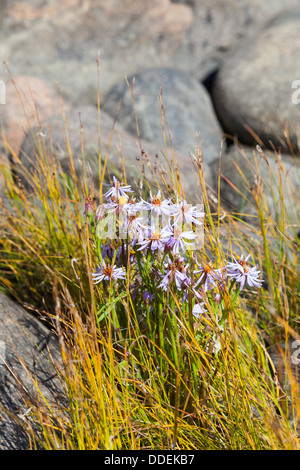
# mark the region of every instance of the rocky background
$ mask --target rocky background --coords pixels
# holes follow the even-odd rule
[[[246,159],[251,162],[260,157],[256,149],[257,142],[263,147],[276,174],[277,162],[275,151],[281,150],[282,167],[298,192],[300,185],[299,170],[300,102],[300,95],[292,84],[300,78],[300,0],[119,0],[0,0],[0,78],[6,85],[6,104],[0,104],[1,122],[11,150],[21,158],[32,157],[31,145],[25,136],[28,126],[16,89],[21,95],[32,126],[37,126],[36,107],[47,139],[47,125],[51,123],[52,135],[64,169],[67,163],[58,86],[65,104],[72,148],[80,171],[80,157],[79,112],[82,121],[89,162],[93,173],[98,139],[97,86],[97,60],[100,56],[101,126],[101,145],[106,149],[120,100],[122,100],[110,153],[111,168],[116,172],[120,170],[121,152],[127,165],[127,173],[136,174],[136,159],[141,147],[146,149],[153,161],[164,151],[161,111],[158,95],[162,88],[164,109],[172,137],[166,144],[174,146],[186,193],[195,197],[190,155],[198,141],[203,153],[205,175],[208,185],[214,190],[217,181],[220,152],[222,148],[222,196],[230,208],[251,212],[251,207],[241,207],[242,202],[225,179],[230,179],[241,192],[245,189],[234,162],[242,165],[250,181],[255,179],[255,171],[245,164]],[[135,108],[139,124],[138,135],[131,95],[125,77],[131,86],[134,80]],[[0,300],[3,312],[7,307],[11,313],[15,308],[4,296]],[[0,430],[15,432],[0,414]],[[6,343],[4,319],[0,311],[0,337]],[[47,333],[36,327],[34,333],[37,344]],[[14,447],[11,438],[0,440],[0,448]],[[1,394],[5,403],[7,383],[2,373]],[[261,173],[267,172],[267,163],[261,158]],[[286,205],[293,204],[287,190]],[[2,159],[8,159],[7,151],[2,148]]]
[[[8,141],[16,153],[30,153],[30,145],[23,144],[27,123],[14,86],[9,77],[7,65],[22,94],[31,124],[36,125],[34,99],[47,135],[47,123],[50,119],[58,148],[63,149],[63,133],[61,129],[61,110],[58,87],[62,95],[73,132],[74,147],[78,149],[79,113],[80,112],[93,169],[93,153],[98,144],[97,105],[97,60],[100,56],[100,82],[102,117],[102,145],[107,144],[120,99],[122,100],[110,159],[115,170],[120,166],[120,141],[125,160],[134,173],[140,146],[137,142],[138,137],[131,95],[125,77],[131,86],[134,81],[134,98],[139,127],[139,136],[150,155],[160,154],[164,147],[160,104],[157,96],[163,86],[163,104],[187,194],[191,187],[190,174],[191,162],[190,155],[198,142],[203,153],[207,183],[213,187],[216,183],[216,162],[219,158],[222,140],[222,173],[235,179],[233,161],[240,158],[241,151],[252,160],[256,142],[270,150],[270,160],[276,162],[273,154],[275,146],[283,155],[283,164],[298,189],[298,172],[288,172],[292,165],[298,167],[298,159],[290,158],[299,155],[298,135],[299,131],[300,104],[293,103],[292,96],[299,100],[300,92],[292,88],[293,82],[300,79],[300,0],[185,0],[30,0],[2,0],[0,20],[0,56],[5,63],[0,68],[0,78],[6,83],[6,105],[0,104],[1,117]],[[223,180],[222,197],[240,210],[240,202]],[[239,149],[231,143],[239,141]]]

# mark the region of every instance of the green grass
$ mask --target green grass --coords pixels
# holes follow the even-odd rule
[[[60,167],[58,155],[48,153],[41,136],[35,140],[36,171],[30,174],[15,154],[16,172],[27,181],[26,189],[15,182],[9,168],[3,164],[1,168],[9,209],[2,202],[0,217],[1,248],[0,259],[0,287],[15,299],[42,312],[60,340],[62,363],[54,364],[64,389],[66,400],[59,405],[46,400],[38,386],[39,401],[28,399],[29,419],[37,425],[29,432],[33,447],[42,446],[47,449],[191,449],[300,449],[295,420],[291,421],[286,408],[285,390],[276,383],[267,349],[268,345],[287,340],[297,334],[299,318],[299,242],[288,226],[282,191],[281,206],[277,208],[277,219],[267,206],[264,195],[264,183],[259,177],[256,187],[248,187],[245,197],[252,198],[257,207],[257,216],[246,222],[244,215],[225,210],[219,194],[213,195],[205,183],[201,163],[195,165],[205,212],[204,246],[198,257],[207,263],[212,257],[216,267],[223,265],[230,256],[251,253],[267,282],[262,289],[246,289],[235,299],[233,292],[225,288],[220,305],[207,298],[207,314],[198,321],[191,315],[191,303],[179,304],[178,292],[171,290],[164,294],[157,289],[155,270],[159,267],[152,258],[138,274],[128,262],[126,281],[119,283],[93,285],[91,275],[101,258],[93,219],[84,217],[85,198],[89,195],[98,203],[102,193],[109,155],[99,155],[100,188],[92,188],[89,182],[75,174],[71,144],[65,139],[70,158],[70,171],[67,175]],[[151,188],[155,192],[160,188],[165,196],[174,196],[181,186],[172,155],[168,175],[154,175],[152,182],[144,180],[143,197]],[[142,285],[157,295],[152,309],[143,302],[140,289],[137,299],[133,298],[130,285],[140,274]],[[292,385],[292,407],[295,414],[300,415],[297,384]],[[220,341],[219,353],[214,348],[216,338]],[[224,321],[222,334],[219,327],[221,315]],[[127,182],[125,163],[122,180]],[[3,134],[4,145],[9,152],[9,145]]]

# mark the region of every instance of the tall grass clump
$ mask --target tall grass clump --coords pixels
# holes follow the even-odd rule
[[[1,234],[0,282],[3,289],[24,305],[39,313],[57,335],[61,350],[61,361],[52,364],[61,381],[65,399],[52,404],[37,387],[38,400],[27,397],[29,411],[27,418],[33,425],[30,435],[33,448],[41,446],[47,449],[157,449],[298,449],[297,420],[299,413],[297,382],[293,382],[289,400],[284,385],[278,382],[267,346],[297,337],[299,288],[298,271],[299,243],[289,229],[285,212],[282,168],[266,182],[260,181],[258,156],[256,186],[246,185],[246,199],[257,208],[257,215],[251,219],[224,208],[219,193],[213,193],[204,180],[201,153],[198,147],[193,159],[199,179],[197,191],[201,197],[201,205],[187,203],[181,189],[180,175],[170,161],[170,173],[147,181],[142,173],[143,189],[138,188],[126,173],[126,162],[120,178],[112,177],[107,185],[106,160],[99,151],[100,190],[85,179],[84,158],[82,175],[75,174],[71,144],[68,140],[66,123],[66,144],[70,159],[69,173],[63,172],[57,155],[46,147],[42,134],[34,136],[35,172],[30,172],[10,147],[3,134],[4,144],[14,163],[13,170],[2,162],[5,196],[1,202],[0,226]],[[279,218],[267,206],[264,196],[265,185],[278,184],[281,197],[277,204]]]

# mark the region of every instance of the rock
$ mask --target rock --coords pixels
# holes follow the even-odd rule
[[[51,0],[46,3],[40,0],[30,4],[19,1],[7,6],[5,19],[0,35],[0,53],[7,61],[14,75],[18,74],[31,73],[48,82],[52,87],[58,79],[64,99],[70,99],[75,105],[90,104],[95,101],[97,94],[97,73],[96,62],[99,50],[101,57],[101,91],[105,92],[115,80],[133,72],[138,68],[145,68],[146,64],[161,65],[169,61],[193,20],[192,10],[189,6],[172,4],[169,0],[144,0],[141,4],[131,0],[116,0],[107,2],[106,0]],[[35,48],[38,42],[40,48]]]
[[[245,41],[233,52],[217,75],[213,88],[213,98],[215,107],[223,127],[227,133],[238,138],[241,143],[252,144],[257,140],[261,139],[262,143],[271,149],[280,147],[284,153],[299,153],[299,133],[300,105],[294,104],[292,100],[293,93],[298,91],[292,88],[292,83],[300,77],[300,66],[298,58],[300,51],[300,38],[299,34],[300,16],[293,12],[288,22],[286,15],[282,21],[278,20],[257,36]],[[259,137],[254,137],[252,131]]]
[[[170,64],[187,71],[201,80],[228,61],[227,56],[234,47],[239,45],[241,40],[258,34],[264,27],[268,23],[279,15],[286,11],[294,13],[295,8],[300,6],[300,0],[288,0],[284,2],[280,0],[269,0],[265,2],[258,0],[235,0],[228,2],[221,0],[180,0],[175,3],[187,4],[193,11],[193,22],[180,43],[175,54],[171,59]]]
[[[264,23],[285,10],[294,8],[300,4],[299,0],[269,0],[263,3],[258,0],[234,0],[227,2],[220,0],[189,0],[185,2],[176,3],[169,0],[145,0],[141,2],[130,0],[37,0],[29,2],[19,0],[14,2],[6,1],[0,20],[0,56],[7,61],[14,75],[22,74],[33,75],[54,86],[59,82],[64,98],[76,105],[91,104],[96,100],[97,84],[96,60],[100,49],[101,63],[100,81],[102,93],[106,93],[113,83],[149,66],[154,67],[176,67],[191,74],[195,78],[202,80],[225,60],[229,50],[244,37],[252,33],[257,34]]]
[[[2,203],[6,208],[10,208],[10,203],[7,197],[5,189],[5,178],[4,174],[9,174],[11,170],[10,164],[8,159],[6,155],[5,154],[0,152],[0,211],[2,208]]]
[[[215,117],[208,93],[203,86],[191,78],[189,74],[175,69],[160,68],[145,70],[128,78],[130,87],[134,81],[134,100],[135,106],[133,106],[131,93],[125,80],[120,81],[105,96],[103,102],[103,109],[114,116],[117,110],[119,101],[122,101],[118,117],[118,121],[127,132],[137,135],[135,116],[136,111],[139,130],[141,138],[163,145],[164,140],[160,101],[158,97],[163,86],[162,98],[166,118],[170,131],[174,148],[183,152],[195,151],[195,134],[199,133],[199,145],[203,147],[204,161],[208,164],[219,155],[222,138],[222,131]],[[165,132],[167,141],[169,141],[167,125],[165,123]]]
[[[119,177],[122,173],[122,165],[124,164],[128,183],[137,188],[141,187],[139,183],[142,176],[142,164],[141,149],[145,152],[144,155],[148,157],[145,166],[145,173],[150,182],[156,185],[153,174],[149,171],[148,164],[151,164],[154,173],[161,183],[161,171],[168,171],[168,166],[165,162],[166,149],[160,145],[141,140],[140,146],[138,139],[124,131],[122,127],[116,124],[112,138],[111,133],[114,123],[113,118],[101,110],[100,127],[102,166],[110,144],[107,167],[110,173]],[[66,114],[68,132],[76,174],[82,183],[84,173],[80,129],[79,112],[82,126],[82,131],[86,172],[88,182],[95,185],[95,195],[99,187],[98,149],[98,108],[90,106],[71,108]],[[52,154],[57,156],[63,171],[69,172],[70,166],[70,157],[65,143],[66,139],[63,118],[53,117],[43,123],[42,128],[46,150],[47,148],[50,155],[50,145],[52,149]],[[182,180],[184,190],[197,204],[201,198],[201,193],[197,194],[197,175],[190,156],[176,152],[177,164]],[[22,164],[28,168],[34,168],[37,160],[33,148],[32,138],[29,134],[24,140],[20,157]],[[204,173],[207,183],[211,186],[211,175],[209,166],[204,164]],[[172,150],[168,148],[168,158],[172,161]],[[26,180],[22,179],[26,187]],[[39,140],[43,139],[39,134]],[[39,128],[36,132],[40,134]]]
[[[60,349],[56,336],[36,318],[2,293],[0,293],[0,403],[0,450],[28,450],[29,441],[24,428],[4,411],[3,407],[15,416],[26,425],[26,414],[27,408],[22,397],[28,393],[34,398],[36,395],[36,388],[29,376],[28,372],[35,378],[40,389],[46,398],[52,404],[63,398],[63,391],[52,361],[49,355],[48,348],[55,363],[61,365]],[[26,366],[28,373],[23,367],[22,360]]]
[[[61,108],[58,94],[55,90],[38,78],[31,76],[16,76],[15,78],[6,83],[6,105],[0,105],[1,119],[4,127],[5,137],[13,152],[18,155],[24,138],[25,132],[29,130],[31,126],[38,126],[39,120],[43,120],[50,116]]]
[[[238,211],[246,216],[257,215],[257,211],[252,192],[250,187],[254,188],[259,175],[263,185],[263,192],[268,209],[275,221],[279,219],[282,204],[279,189],[279,166],[281,169],[282,186],[286,211],[286,224],[292,223],[297,232],[297,224],[299,227],[300,208],[295,195],[299,194],[300,188],[300,163],[297,158],[289,155],[281,154],[280,167],[277,157],[273,152],[265,150],[263,154],[256,150],[247,147],[239,146],[232,146],[228,151],[223,153],[221,157],[221,168],[220,191],[221,197],[227,204],[229,209]],[[211,164],[213,178],[213,188],[217,190],[218,183],[219,159]],[[255,221],[252,216],[249,220]]]
[[[287,413],[291,424],[299,426],[299,419],[297,419],[297,408],[295,403],[299,396],[300,360],[300,340],[298,339],[291,338],[286,341],[274,345],[268,348],[268,353],[272,362],[270,371],[275,372],[275,381],[280,388],[279,402],[283,411]]]

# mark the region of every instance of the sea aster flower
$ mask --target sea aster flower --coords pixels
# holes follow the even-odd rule
[[[114,197],[116,201],[121,196],[122,196],[126,198],[128,197],[126,193],[131,192],[131,186],[127,185],[128,186],[121,186],[121,184],[113,175],[113,184],[111,188],[103,195],[107,197],[107,198],[111,198]]]
[[[186,276],[186,277],[181,283],[180,289],[179,290],[183,291],[183,295],[182,300],[183,302],[189,300],[189,294],[191,293],[193,298],[194,297],[199,300],[203,300],[203,294],[204,290],[202,289],[197,289],[197,282],[194,281],[193,284],[190,277]]]
[[[167,244],[168,248],[170,245],[174,254],[179,254],[179,253],[181,249],[184,253],[186,248],[190,249],[194,246],[193,243],[188,242],[187,240],[193,240],[196,238],[196,234],[192,231],[182,231],[178,228],[176,226],[173,230],[173,234],[172,235],[168,241]]]
[[[205,264],[194,270],[195,275],[196,274],[200,274],[200,276],[198,280],[197,285],[201,284],[202,288],[206,291],[215,288],[213,287],[217,287],[217,283],[222,284],[223,282],[222,273],[222,269],[214,269],[209,265],[211,264]]]
[[[171,252],[176,241],[176,240],[173,235],[172,233],[172,235],[169,239],[165,244],[165,251],[167,252]]]
[[[115,251],[114,247],[109,243],[106,244],[105,244],[101,247],[102,249],[102,258],[105,259],[106,257],[111,261],[113,258]]]
[[[148,230],[148,225],[146,225],[146,221],[143,217],[139,217],[137,213],[134,213],[130,214],[126,214],[123,221],[122,228],[122,235],[124,236],[126,232],[126,236],[127,238],[127,234],[132,236],[140,242],[144,241],[144,233],[147,228]]]
[[[202,315],[207,311],[204,307],[204,302],[200,303],[196,303],[193,308],[192,312],[195,317],[198,318]]]
[[[200,211],[197,206],[193,206],[189,204],[184,200],[179,203],[173,205],[172,209],[172,214],[174,217],[174,226],[178,226],[181,227],[185,224],[190,224],[194,223],[196,225],[200,225],[203,223],[198,219],[204,217],[205,213]]]
[[[168,288],[171,282],[175,282],[177,289],[181,290],[183,283],[187,278],[186,272],[188,268],[188,265],[184,266],[183,261],[184,261],[182,257],[177,257],[174,261],[168,260],[164,263],[165,271],[162,275],[162,272],[161,275],[163,278],[161,282],[158,287],[161,287],[165,292]]]
[[[172,234],[171,230],[166,227],[160,229],[153,226],[147,228],[144,233],[144,240],[139,243],[140,247],[138,251],[140,251],[150,247],[152,251],[160,250],[164,249],[164,245],[169,239]]]
[[[155,297],[155,294],[151,294],[150,292],[146,291],[145,291],[143,295],[144,302],[148,305],[151,304]]]
[[[127,203],[128,199],[126,196],[121,196],[117,198],[116,199],[113,195],[104,206],[105,210],[110,214],[115,213],[118,215],[122,213],[122,212],[126,214],[125,207]]]
[[[146,201],[145,202],[142,198],[140,205],[141,209],[144,209],[152,211],[156,214],[159,215],[165,214],[166,215],[170,215],[172,208],[170,204],[170,199],[168,200],[162,200],[161,197],[161,191],[159,190],[156,196],[153,195],[151,191],[150,192],[150,202]]]
[[[104,280],[111,281],[111,280],[120,279],[125,279],[126,273],[124,268],[123,267],[119,268],[116,267],[116,265],[112,266],[112,265],[108,263],[106,264],[104,260],[103,264],[98,265],[98,268],[96,269],[94,273],[92,273],[94,284],[96,284]]]
[[[263,281],[258,278],[261,272],[257,270],[257,266],[251,267],[247,266],[247,262],[250,256],[250,254],[243,260],[243,254],[239,260],[237,260],[233,256],[234,262],[227,263],[227,275],[230,280],[234,280],[240,284],[240,290],[242,290],[246,283],[251,287],[261,287]]]
[[[127,214],[128,215],[133,215],[139,212],[143,209],[143,204],[140,202],[136,202],[135,198],[131,197],[124,205],[124,210]]]

